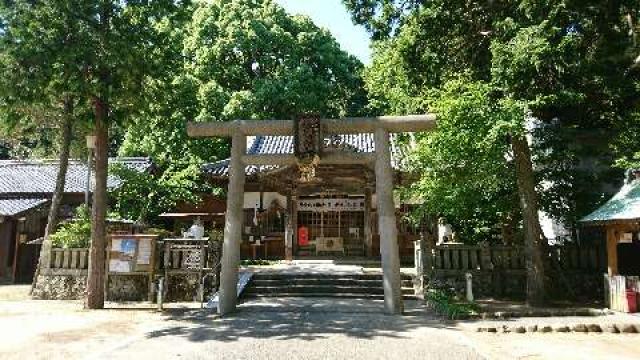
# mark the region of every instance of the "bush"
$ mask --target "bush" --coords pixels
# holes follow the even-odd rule
[[[90,243],[91,233],[91,220],[89,211],[86,206],[82,205],[75,210],[75,216],[73,220],[61,224],[55,233],[51,235],[51,239],[53,247],[62,248],[88,248]]]
[[[434,309],[437,313],[446,317],[452,320],[464,318],[477,313],[479,308],[477,304],[459,300],[456,295],[454,289],[437,283],[431,283],[425,296],[425,299],[430,307]]]

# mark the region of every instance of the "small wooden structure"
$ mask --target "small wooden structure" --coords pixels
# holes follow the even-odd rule
[[[162,267],[164,271],[164,288],[169,290],[169,284],[173,278],[183,276],[193,276],[197,277],[199,285],[198,290],[198,297],[201,302],[204,302],[205,290],[205,282],[208,277],[213,277],[214,287],[216,287],[219,280],[220,261],[219,256],[219,249],[214,248],[215,242],[206,237],[201,239],[183,238],[166,239],[162,240],[163,256],[163,260]]]
[[[627,311],[627,289],[631,292],[637,292],[637,276],[640,276],[640,170],[628,170],[624,185],[616,195],[595,211],[580,220],[582,224],[590,227],[597,226],[604,227],[606,234],[607,262],[607,273],[605,277],[605,300],[612,310]]]

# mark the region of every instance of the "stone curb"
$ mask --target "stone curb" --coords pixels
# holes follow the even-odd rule
[[[600,333],[623,334],[640,334],[640,324],[591,324],[580,323],[569,326],[560,324],[554,325],[529,325],[525,326],[521,325],[508,325],[488,327],[479,327],[475,330],[478,332],[499,333],[515,333],[519,334],[530,333],[552,333],[550,332],[563,333],[573,332],[576,333]]]
[[[478,320],[505,319],[531,317],[574,317],[572,316],[588,317],[605,316],[615,314],[611,311],[606,309],[564,309],[542,310],[534,310],[510,312],[486,312],[478,314],[473,314],[457,318],[457,320]]]

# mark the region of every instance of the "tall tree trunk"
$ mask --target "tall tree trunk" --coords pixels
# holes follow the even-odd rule
[[[87,284],[87,291],[85,307],[89,309],[99,309],[104,308],[105,295],[104,290],[106,234],[107,190],[108,156],[108,140],[109,136],[108,131],[108,105],[102,99],[96,98],[94,101],[94,114],[96,123],[95,132],[96,139],[95,160],[95,187],[93,195],[91,234],[91,243]]]
[[[38,264],[32,283],[31,293],[34,291],[41,269],[50,267],[50,258],[52,246],[50,236],[55,230],[58,223],[58,215],[66,183],[66,177],[69,161],[73,122],[73,100],[69,97],[65,97],[63,105],[63,112],[61,128],[61,142],[59,156],[59,167],[57,175],[55,189],[53,194],[43,241]]]
[[[544,305],[546,298],[543,251],[545,247],[542,238],[542,233],[538,215],[538,204],[530,149],[527,141],[524,135],[517,135],[512,138],[512,145],[514,153],[517,181],[525,232],[525,256],[527,276],[527,303],[532,306]]]

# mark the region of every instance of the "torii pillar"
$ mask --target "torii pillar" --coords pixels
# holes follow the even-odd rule
[[[376,191],[380,248],[382,264],[385,312],[389,314],[402,314],[404,309],[402,300],[401,281],[400,261],[397,237],[397,225],[393,195],[393,173],[391,162],[389,132],[382,128],[377,128],[374,133],[376,156],[375,168],[376,180]]]
[[[345,152],[325,156],[319,160],[321,164],[370,164],[375,161],[377,206],[382,260],[385,313],[390,314],[401,314],[403,310],[399,253],[397,237],[397,230],[393,192],[393,173],[391,162],[390,141],[389,136],[390,132],[412,132],[433,130],[436,124],[434,115],[420,115],[341,119],[322,119],[321,124],[326,135],[339,134],[374,133],[376,154],[369,154]],[[292,135],[294,128],[293,120],[271,120],[265,121],[238,120],[231,122],[207,123],[189,123],[187,129],[190,137],[232,137],[231,157],[229,167],[229,182],[226,214],[218,311],[222,316],[234,311],[237,303],[237,287],[241,237],[242,232],[245,171],[246,165],[278,165],[283,166],[294,165],[298,162],[294,154],[246,155],[246,136],[263,135]]]
[[[237,299],[238,267],[240,263],[240,250],[242,229],[244,216],[243,211],[244,195],[245,173],[245,166],[242,159],[246,152],[246,138],[242,133],[238,132],[232,135],[231,155],[229,167],[229,181],[227,197],[227,207],[225,217],[224,238],[222,254],[220,282],[218,309],[219,314],[224,315],[234,311],[237,303]]]

